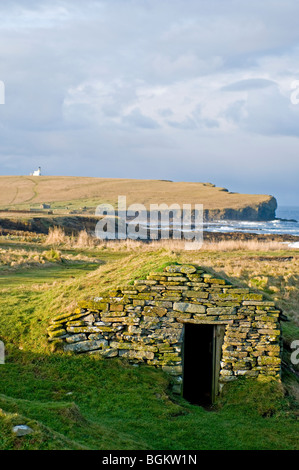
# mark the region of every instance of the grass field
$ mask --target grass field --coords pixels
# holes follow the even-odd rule
[[[168,378],[163,372],[147,367],[133,367],[123,360],[101,360],[87,355],[71,356],[61,353],[51,354],[46,337],[46,327],[51,317],[74,307],[77,300],[107,292],[113,287],[126,284],[135,278],[139,278],[169,262],[193,262],[226,276],[240,285],[249,284],[260,289],[277,303],[292,320],[284,324],[284,364],[289,365],[290,342],[299,337],[298,282],[299,253],[295,250],[279,250],[273,246],[264,246],[257,250],[227,246],[225,251],[214,246],[196,253],[186,252],[176,245],[128,243],[109,243],[92,246],[67,237],[49,246],[45,237],[25,242],[15,237],[0,237],[0,337],[6,344],[6,364],[0,366],[0,449],[163,449],[186,450],[209,449],[298,449],[299,425],[298,421],[299,411],[298,380],[288,367],[284,368],[282,387],[274,384],[258,384],[247,379],[229,386],[212,412],[170,395]],[[33,433],[18,439],[12,434],[12,427],[17,424],[27,424],[33,429]],[[44,262],[44,252],[53,254]]]
[[[158,204],[162,203],[171,204],[175,203],[180,204],[203,204],[205,209],[211,210],[216,209],[222,210],[227,208],[238,209],[250,206],[255,207],[261,203],[270,201],[270,197],[266,195],[253,195],[233,193],[209,183],[174,182],[159,180],[140,180],[81,177],[45,176],[38,177],[28,176],[0,176],[0,209],[9,208],[27,209],[31,207],[39,207],[41,203],[50,203],[52,209],[63,212],[67,210],[79,210],[85,207],[94,211],[97,206],[103,202],[115,205],[119,196],[126,196],[128,205],[135,203],[144,204],[148,209],[150,204]]]

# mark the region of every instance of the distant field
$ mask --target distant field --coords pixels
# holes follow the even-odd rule
[[[118,196],[122,195],[127,197],[127,204],[138,203],[144,204],[148,209],[150,204],[158,203],[177,204],[203,204],[205,209],[212,210],[223,210],[228,208],[237,210],[248,206],[255,207],[263,203],[268,203],[272,197],[265,195],[253,195],[232,193],[224,188],[216,187],[210,183],[175,182],[160,180],[148,180],[81,177],[47,176],[36,177],[30,176],[0,176],[0,209],[9,208],[27,209],[31,207],[37,207],[43,203],[50,203],[52,209],[79,209],[84,206],[90,209],[104,202],[116,204]]]

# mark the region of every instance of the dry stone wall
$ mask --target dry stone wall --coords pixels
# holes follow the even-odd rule
[[[78,307],[74,312],[62,314],[52,319],[48,329],[48,337],[54,348],[61,347],[65,352],[97,354],[105,358],[122,357],[134,363],[142,363],[161,368],[173,376],[173,392],[182,393],[183,367],[182,349],[185,323],[225,325],[225,333],[222,348],[219,383],[223,384],[240,376],[253,377],[265,381],[273,379],[280,380],[280,310],[276,308],[274,303],[263,299],[263,295],[251,292],[248,288],[237,288],[223,279],[217,278],[198,267],[191,265],[170,265],[160,272],[152,272],[144,279],[134,281],[133,285],[110,292],[108,296],[95,298],[89,301],[79,302]]]

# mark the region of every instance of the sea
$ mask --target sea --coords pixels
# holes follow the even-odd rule
[[[206,222],[203,223],[203,231],[210,232],[226,233],[231,232],[243,232],[255,234],[290,235],[298,237],[298,241],[290,242],[286,242],[290,247],[299,248],[299,206],[279,206],[276,212],[276,218],[269,221],[251,221],[225,220]],[[159,224],[153,223],[148,224],[148,223],[143,224],[139,222],[138,223],[145,232],[150,229],[164,229],[169,230],[169,223],[160,221]],[[181,229],[181,225],[174,222],[172,225],[173,230],[177,225],[179,232]],[[191,231],[188,224],[187,224],[184,230],[185,233]]]
[[[274,220],[262,222],[244,221],[236,221],[232,220],[222,221],[216,221],[204,223],[204,230],[211,232],[243,232],[259,234],[275,234],[299,236],[299,206],[279,206],[276,212],[276,217]],[[293,246],[299,247],[299,242],[295,242]]]

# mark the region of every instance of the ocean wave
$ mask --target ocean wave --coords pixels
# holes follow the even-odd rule
[[[295,243],[288,244],[289,247],[294,248],[298,248],[299,250],[299,242],[295,242]]]
[[[260,234],[287,234],[292,235],[299,236],[299,222],[278,220],[274,219],[276,220],[262,222],[246,221],[223,221],[207,223],[205,225],[205,230],[207,231],[214,232],[218,231],[219,232],[244,232]]]

